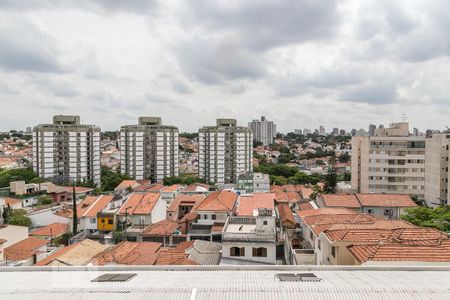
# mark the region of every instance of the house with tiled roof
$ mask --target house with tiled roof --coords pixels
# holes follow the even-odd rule
[[[140,235],[140,239],[143,241],[159,242],[164,246],[171,246],[179,244],[181,242],[186,241],[186,235],[182,234],[180,230],[180,225],[176,222],[169,220],[162,220],[155,223],[145,228]]]
[[[47,245],[49,241],[30,236],[30,237],[4,248],[3,252],[3,257],[5,261],[5,266],[30,266],[45,258],[47,255]]]
[[[86,265],[99,253],[107,249],[109,247],[89,239],[85,239],[81,241],[59,249],[54,252],[47,257],[37,262],[34,266],[81,266]]]
[[[204,239],[218,241],[221,239],[223,227],[228,217],[235,213],[238,196],[236,193],[229,191],[222,190],[220,191],[212,192],[196,207],[195,211],[199,216],[196,222],[192,224],[189,234],[192,239]]]
[[[288,204],[289,203],[279,203],[276,207],[277,215],[280,221],[281,225],[283,229],[293,229],[296,227],[297,223],[295,220],[293,213],[291,209]]]
[[[132,190],[142,185],[142,184],[135,180],[124,180],[115,188],[115,192],[126,192],[126,191],[131,189]]]
[[[46,226],[41,227],[34,230],[28,235],[48,240],[58,237],[69,231],[69,225],[66,223],[53,223]]]
[[[99,230],[98,218],[98,214],[104,210],[109,208],[111,204],[114,199],[114,195],[101,195],[99,196],[89,196],[83,199],[77,206],[77,216],[79,224],[77,229],[80,231],[84,231],[87,233],[92,233]]]
[[[129,232],[136,231],[137,235],[145,228],[150,225],[166,219],[166,202],[161,197],[159,193],[150,192],[142,193],[135,192],[129,195],[127,199],[119,209],[116,214],[118,220],[122,225],[126,220]]]
[[[327,207],[331,208],[336,207],[347,208],[355,211],[356,212],[362,212],[362,207],[355,194],[318,194],[316,200],[317,205],[322,208]]]
[[[182,188],[183,187],[179,184],[175,184],[170,186],[165,187],[160,191],[161,197],[165,202],[166,200],[167,205],[171,205],[170,204],[177,196],[180,192]]]
[[[0,209],[2,212],[5,207],[9,207],[12,209],[20,209],[24,206],[22,206],[22,201],[23,200],[14,198],[6,197],[0,197]],[[0,219],[2,218],[0,215]]]
[[[7,224],[3,224],[5,225],[0,225],[0,261],[1,263],[4,259],[3,254],[4,254],[3,249],[10,246],[11,245],[21,241],[27,238],[28,238],[28,227],[24,226],[19,226]]]
[[[180,191],[181,194],[191,195],[195,194],[199,194],[208,195],[210,192],[210,186],[206,184],[198,183],[193,183]]]
[[[174,221],[180,221],[186,215],[190,213],[194,213],[197,206],[204,200],[206,196],[202,194],[193,194],[189,195],[185,194],[180,194],[172,201],[167,209],[167,214],[166,219]]]
[[[404,214],[405,209],[415,207],[418,205],[412,200],[410,195],[402,194],[379,194],[371,193],[369,194],[355,194],[362,207],[362,212],[377,215],[382,217],[386,219],[399,219],[402,214]]]
[[[276,200],[275,193],[254,193],[250,194],[244,194],[239,196],[236,211],[236,216],[256,216],[259,209],[268,209],[275,213],[275,202]]]
[[[89,263],[97,266],[112,265],[118,266],[123,265],[151,265],[155,264],[159,254],[159,251],[162,245],[161,243],[153,242],[137,242],[123,241],[95,255],[90,261]]]

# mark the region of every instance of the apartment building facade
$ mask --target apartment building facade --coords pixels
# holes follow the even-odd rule
[[[252,120],[254,121],[248,123],[248,126],[251,130],[253,134],[253,139],[256,141],[260,142],[265,146],[266,146],[273,143],[276,136],[276,125],[273,121],[269,121],[263,116],[262,115],[260,120]]]
[[[376,193],[407,194],[412,196],[416,196],[420,199],[424,199],[425,179],[425,137],[421,136],[413,136],[409,134],[409,124],[404,122],[402,123],[394,123],[388,128],[379,128],[374,130],[374,136],[356,136],[352,138],[352,188],[357,190],[360,193]]]
[[[217,119],[217,126],[205,126],[199,130],[199,177],[217,184],[236,183],[240,175],[244,173],[253,171],[253,138],[251,129],[247,127],[237,126],[236,120],[232,119]]]
[[[425,199],[427,206],[434,207],[442,205],[448,205],[450,202],[450,197],[449,192],[450,188],[449,173],[450,163],[449,159],[450,155],[450,131],[443,133],[436,133],[426,139],[425,148]]]
[[[80,116],[57,115],[53,117],[53,124],[42,124],[33,128],[33,169],[39,177],[58,182],[83,181],[92,181],[98,185],[100,182],[100,128],[93,125],[80,124]]]
[[[153,182],[160,181],[166,177],[174,176],[178,176],[179,172],[179,156],[178,128],[173,126],[163,125],[160,117],[139,117],[138,121],[138,125],[126,125],[121,127],[120,134],[121,173],[126,174],[137,180],[149,179]]]

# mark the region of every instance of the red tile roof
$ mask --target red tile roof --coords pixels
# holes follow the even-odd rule
[[[100,196],[89,196],[87,197],[81,202],[77,205],[77,215],[79,218],[82,217],[96,217],[98,213],[105,209],[109,203],[113,200],[114,196],[112,195],[102,195]]]
[[[20,199],[6,197],[2,197],[2,199],[4,199],[6,207],[7,206],[13,206],[17,204],[22,203],[22,200]]]
[[[353,211],[346,208],[318,208],[320,209],[307,210],[297,211],[297,215],[302,218],[303,217],[314,215],[322,215],[341,214],[357,214],[357,213]]]
[[[322,194],[320,197],[322,198],[326,207],[337,207],[356,208],[361,208],[361,205],[355,195],[347,194]]]
[[[91,261],[92,264],[97,265],[119,264],[122,265],[153,265],[156,261],[158,257],[158,252],[163,244],[154,242],[133,242],[125,241],[117,244],[109,248],[104,251],[97,254]]]
[[[82,187],[76,186],[75,189],[75,193],[87,193],[94,190],[94,188]],[[73,191],[73,187],[71,186],[66,186],[62,187],[68,192],[72,193]]]
[[[288,202],[295,203],[299,201],[300,201],[301,198],[299,193],[290,191],[286,192],[285,191],[275,190],[275,197],[278,203],[279,202]]]
[[[163,192],[167,193],[170,192],[174,192],[180,189],[181,187],[181,185],[177,184],[176,184],[166,187],[162,190],[160,191]]]
[[[4,249],[4,253],[5,259],[17,261],[26,259],[32,256],[37,253],[38,249],[44,246],[49,243],[49,241],[41,239],[34,237],[30,237],[9,246]]]
[[[205,195],[201,194],[189,195],[180,194],[176,196],[176,197],[170,204],[170,205],[167,209],[167,211],[176,211],[180,205],[190,205],[195,206],[199,204],[204,198],[205,200]]]
[[[159,193],[144,193],[146,194],[132,193],[128,198],[116,214],[121,215],[125,215],[127,208],[130,207],[126,212],[130,215],[139,215],[150,214],[159,199],[160,195]]]
[[[404,261],[427,262],[450,262],[450,241],[447,239],[437,245],[433,244],[427,245],[404,245],[397,243],[391,243],[372,245],[352,245],[347,247],[352,254],[361,264],[370,261]]]
[[[308,201],[310,202],[304,203],[299,205],[299,209],[300,211],[309,210],[315,209],[315,208],[312,204],[311,202],[313,201]]]
[[[355,229],[385,229],[389,230],[403,228],[415,228],[416,226],[410,223],[403,220],[377,220],[373,223],[355,224],[334,224],[327,230],[332,230]]]
[[[196,192],[198,191],[198,187],[205,189],[208,191],[210,187],[209,185],[200,183],[196,183],[192,184],[183,189],[181,192]]]
[[[302,193],[302,198],[305,199],[311,199],[311,195],[313,194],[314,190],[311,188],[307,187],[303,187],[302,190],[301,195]]]
[[[179,227],[178,223],[173,221],[167,220],[163,220],[146,227],[142,233],[142,235],[147,236],[171,236]]]
[[[413,201],[409,195],[399,194],[355,194],[362,206],[386,207],[413,207],[418,205]]]
[[[130,187],[132,188],[136,188],[134,187],[138,186],[142,185],[135,180],[124,180],[114,189],[120,190],[124,190]]]
[[[296,222],[293,214],[290,208],[288,203],[279,203],[277,206],[277,210],[278,210],[281,221],[281,223],[285,226],[291,227],[295,227]]]
[[[303,218],[304,222],[309,225],[309,227],[313,230],[316,235],[318,235],[322,232],[329,229],[332,225],[341,223],[344,224],[364,224],[369,223],[367,224],[373,223],[382,218],[369,214],[335,214],[333,215],[315,215],[307,216]]]
[[[35,230],[30,233],[31,236],[37,236],[52,237],[56,237],[61,235],[69,230],[69,226],[68,224],[60,223],[52,223],[52,224],[39,228]]]
[[[210,194],[200,203],[196,209],[196,211],[214,211],[227,212],[232,211],[238,198],[238,194],[228,191],[223,190],[221,191],[214,192]]]
[[[192,221],[196,220],[199,216],[197,213],[193,213],[191,212],[187,214],[183,216],[184,217],[180,219],[178,223],[182,223],[188,221]]]
[[[186,243],[181,245],[181,244],[174,248],[163,248],[159,251],[159,255],[157,260],[155,264],[158,265],[196,265],[198,264],[189,258],[189,254],[185,254],[185,250],[191,247],[192,245]]]
[[[253,216],[254,209],[265,208],[274,210],[274,206],[275,194],[273,193],[255,193],[247,195],[241,195],[238,200],[239,202],[238,207],[236,213],[239,216]]]

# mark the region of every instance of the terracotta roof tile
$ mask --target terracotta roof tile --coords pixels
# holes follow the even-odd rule
[[[341,214],[357,214],[357,213],[353,211],[346,208],[320,208],[318,209],[297,211],[297,215],[300,217],[304,217],[312,215],[322,215]]]
[[[139,183],[135,180],[124,180],[114,189],[119,190],[124,190],[130,187],[133,188],[135,188],[141,185],[140,183]]]
[[[196,209],[196,211],[216,211],[227,212],[232,211],[234,207],[238,197],[239,196],[235,193],[223,190],[221,191],[214,192],[210,194],[200,203]]]
[[[167,220],[163,220],[146,227],[142,233],[142,235],[147,236],[171,236],[179,227],[178,223],[173,221]]]
[[[32,256],[37,253],[38,249],[44,246],[49,243],[49,241],[41,239],[34,237],[30,237],[9,246],[4,249],[4,254],[6,259],[15,261],[24,260]]]
[[[161,247],[162,243],[150,242],[133,242],[125,241],[117,244],[97,254],[91,261],[92,264],[97,265],[119,264],[122,265],[153,265],[156,261],[158,257],[158,252]]]
[[[2,197],[0,198],[4,199],[6,207],[7,206],[13,206],[17,204],[22,203],[22,200],[20,199],[6,197]]]
[[[337,207],[356,208],[361,208],[361,205],[355,195],[347,194],[322,194],[320,197],[322,198],[326,207]]]
[[[180,194],[176,196],[176,197],[170,204],[170,205],[167,209],[167,211],[176,211],[180,205],[181,204],[186,205],[190,205],[195,206],[197,202],[199,204],[204,198],[205,200],[205,195],[201,194],[189,195]]]
[[[329,229],[332,225],[341,223],[344,224],[360,224],[373,223],[382,218],[369,214],[336,214],[332,215],[315,215],[307,216],[303,218],[304,221],[315,233],[317,235],[324,231]]]
[[[313,201],[310,201],[299,205],[299,209],[300,211],[309,210],[315,209],[315,208],[312,204],[311,202]]]
[[[164,188],[164,189],[161,190],[161,192],[174,192],[180,189],[181,187],[181,185],[179,184],[175,184],[170,186]]]
[[[39,228],[35,230],[30,233],[31,236],[36,236],[55,237],[61,235],[69,230],[69,226],[68,224],[60,223],[52,223],[52,224],[42,227]]]
[[[116,214],[121,215],[125,215],[127,207],[131,207],[127,211],[129,215],[140,214],[138,215],[150,214],[159,199],[160,195],[159,193],[147,193],[143,194],[137,193],[132,193],[128,198]]]
[[[288,203],[279,203],[277,206],[277,210],[278,210],[281,221],[281,223],[285,226],[295,226],[296,222],[293,214],[290,208]]]
[[[362,206],[388,207],[413,207],[418,205],[413,201],[409,195],[399,194],[355,194]]]
[[[77,205],[77,215],[79,218],[82,217],[96,217],[98,213],[105,209],[109,203],[113,200],[114,196],[112,195],[102,195],[100,196],[89,196],[87,197],[81,202]]]
[[[209,185],[200,183],[196,183],[192,184],[183,189],[181,192],[197,192],[205,190],[208,191],[210,187]]]
[[[239,202],[238,207],[236,213],[239,216],[253,216],[253,210],[260,208],[265,208],[274,210],[274,206],[275,194],[273,193],[254,193],[252,194],[239,196]]]

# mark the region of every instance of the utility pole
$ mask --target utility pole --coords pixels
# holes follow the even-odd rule
[[[76,199],[75,186],[75,182],[73,182],[73,191],[72,195],[73,213],[72,218],[73,216],[73,228],[72,232],[73,234],[73,238],[77,233],[77,226],[78,222],[77,217],[77,208]]]
[[[127,227],[128,215],[128,209],[132,208],[130,207],[132,206],[128,207],[125,210],[125,227],[124,234],[122,236],[122,240],[123,242],[126,238],[127,233],[127,229],[128,225]]]

